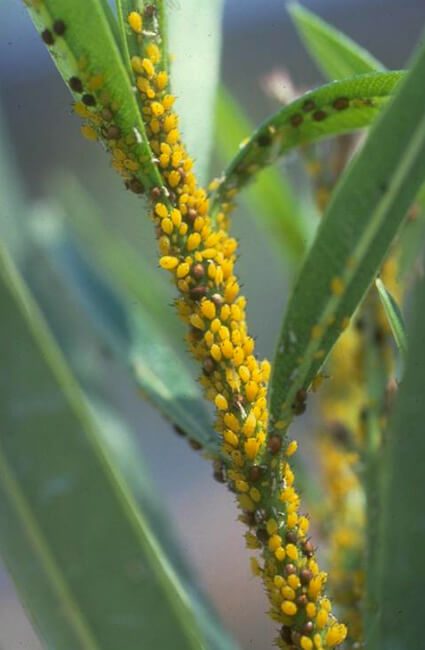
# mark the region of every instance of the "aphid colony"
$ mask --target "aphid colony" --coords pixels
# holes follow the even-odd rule
[[[144,30],[144,21],[153,16],[132,11],[128,17],[128,26],[140,41],[140,55],[130,59],[146,134],[162,183],[148,189],[160,254],[159,266],[171,273],[180,295],[176,302],[178,312],[189,328],[188,341],[191,352],[202,366],[203,372],[200,380],[206,396],[216,407],[216,428],[222,439],[226,468],[215,462],[215,478],[226,483],[236,493],[242,519],[248,527],[246,541],[249,548],[261,551],[262,561],[253,558],[252,566],[255,573],[261,575],[270,600],[272,618],[282,626],[277,644],[282,648],[323,649],[337,646],[345,637],[347,629],[332,617],[330,601],[323,595],[326,576],[318,567],[313,546],[308,537],[309,520],[299,514],[300,499],[294,487],[294,476],[287,459],[296,451],[296,442],[291,442],[282,450],[283,438],[278,432],[268,435],[267,387],[270,371],[269,361],[258,361],[254,353],[254,340],[248,333],[246,321],[246,301],[241,292],[234,270],[238,242],[228,234],[228,204],[212,220],[207,191],[198,187],[191,160],[182,142],[177,114],[173,110],[175,98],[169,91],[168,72],[161,65],[160,41],[152,30]],[[146,162],[138,157],[133,145],[138,141],[131,134],[124,135],[114,120],[115,107],[102,92],[102,77],[85,78],[82,65],[82,75],[69,78],[70,89],[82,96],[75,106],[76,112],[88,122],[81,128],[88,139],[102,139],[112,154],[114,168],[124,176],[128,188],[137,193],[144,192],[144,187],[136,175]],[[279,469],[280,485],[276,499],[271,499],[271,467]],[[295,413],[302,412],[306,394],[298,393],[293,408]],[[283,451],[283,461],[277,454]]]

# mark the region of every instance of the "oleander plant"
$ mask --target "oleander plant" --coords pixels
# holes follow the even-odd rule
[[[74,181],[40,205],[30,207],[7,181],[1,204],[0,310],[1,314],[0,551],[44,647],[54,650],[236,650],[239,646],[223,628],[178,549],[160,499],[147,478],[140,451],[124,416],[101,399],[104,376],[93,348],[121,362],[123,373],[202,457],[235,505],[235,517],[243,524],[247,563],[265,591],[262,615],[271,617],[275,628],[274,645],[284,650],[419,650],[423,647],[420,612],[423,608],[425,508],[423,471],[425,403],[421,393],[425,380],[425,288],[420,262],[425,233],[425,46],[419,44],[406,71],[389,71],[370,54],[296,2],[288,6],[294,25],[328,83],[303,94],[291,89],[281,98],[281,81],[276,73],[263,84],[280,108],[255,130],[233,95],[218,83],[221,0],[115,0],[24,0],[32,21],[71,94],[72,111],[81,119],[81,135],[102,147],[156,238],[157,270],[146,264],[142,241],[136,247],[107,228],[102,214]],[[232,218],[240,218],[240,205],[251,212],[282,260],[282,273],[294,279],[272,360],[259,358],[238,270],[239,242],[232,232]],[[306,182],[302,187],[275,164],[295,151]],[[303,438],[296,442],[292,424],[309,406]],[[208,179],[210,153],[223,163],[224,171]],[[192,48],[190,74],[182,77],[188,39]],[[261,250],[249,263],[267,268]],[[191,18],[201,15],[199,33],[191,29]],[[2,179],[12,174],[4,157]],[[243,609],[243,593],[231,606]]]

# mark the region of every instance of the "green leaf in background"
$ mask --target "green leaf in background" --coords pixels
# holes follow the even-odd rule
[[[354,41],[296,2],[290,2],[287,7],[304,43],[326,78],[333,80],[341,80],[355,75],[384,70],[384,66],[366,50],[358,45]]]
[[[404,359],[407,353],[407,338],[403,316],[399,306],[380,278],[377,278],[375,282],[378,293],[387,318],[391,328],[396,344]]]
[[[255,184],[248,188],[245,197],[245,204],[261,227],[267,229],[274,243],[283,257],[289,257],[294,261],[299,261],[305,250],[308,237],[307,227],[303,221],[301,210],[283,171],[271,167],[261,174]],[[216,115],[215,144],[218,155],[225,162],[229,161],[244,139],[250,135],[254,129],[247,116],[237,101],[226,88],[222,86],[217,94]]]
[[[217,213],[222,202],[232,201],[237,193],[263,169],[273,163],[296,147],[369,126],[380,112],[391,96],[403,75],[402,72],[364,74],[345,81],[336,81],[309,92],[279,111],[263,123],[239,151],[225,170],[222,180],[213,197],[213,213]]]
[[[110,284],[68,237],[53,213],[46,210],[44,217],[45,222],[35,239],[45,253],[38,263],[43,265],[46,284],[43,295],[48,305],[50,277],[61,283],[64,291],[73,295],[79,310],[84,313],[95,328],[99,338],[116,353],[117,358],[127,364],[143,394],[154,404],[165,417],[213,454],[218,454],[218,440],[213,430],[210,415],[202,398],[201,392],[189,369],[179,357],[164,330],[167,323],[152,314],[143,302],[136,302],[117,272]],[[53,294],[50,299],[56,300]]]
[[[42,4],[35,0],[25,0],[33,21],[47,44],[57,67],[67,85],[72,91],[75,101],[81,102],[87,94],[87,88],[80,92],[73,89],[71,79],[79,78],[83,74],[88,83],[94,84],[89,107],[97,104],[99,98],[94,97],[93,93],[97,92],[108,98],[108,107],[112,107],[114,125],[120,129],[123,137],[131,138],[133,142],[129,147],[135,160],[145,162],[134,171],[134,177],[147,187],[162,186],[161,178],[157,167],[151,162],[152,156],[139,109],[131,84],[127,66],[122,54],[116,21],[106,0],[45,0]],[[55,26],[60,23],[60,36],[55,31]],[[109,147],[109,141],[106,137],[105,143]]]
[[[19,591],[48,647],[64,650],[114,650],[118,648],[171,647],[183,650],[207,648],[200,625],[191,609],[189,595],[176,573],[141,504],[137,504],[130,488],[90,413],[39,312],[6,253],[0,249],[0,308],[3,334],[0,340],[1,372],[0,405],[2,416],[0,439],[0,541],[2,553]]]
[[[195,158],[195,168],[200,184],[206,184],[208,177],[208,171],[213,143],[214,118],[216,91],[219,75],[221,44],[221,24],[223,0],[191,0],[177,1],[171,0],[167,3],[169,42],[171,57],[171,82],[173,93],[177,96],[176,110],[179,115],[184,142],[190,155]]]
[[[378,594],[379,610],[376,614],[367,647],[373,650],[403,650],[407,648],[421,648],[423,644],[423,635],[421,627],[418,623],[424,613],[423,586],[425,582],[425,559],[419,549],[423,549],[424,531],[425,493],[423,487],[423,460],[425,456],[425,438],[424,434],[425,404],[421,390],[425,383],[425,285],[423,277],[418,283],[415,293],[414,312],[409,329],[409,348],[405,375],[400,389],[394,417],[389,427],[383,463],[382,524],[378,546],[379,550],[380,573],[378,583]]]
[[[291,406],[298,390],[307,389],[341,332],[372,282],[425,176],[425,87],[421,80],[425,74],[425,48],[422,47],[398,93],[373,129],[362,150],[349,167],[337,189],[321,224],[316,239],[300,273],[289,302],[274,361],[271,394],[271,413],[273,421],[282,417],[286,424],[292,417]]]

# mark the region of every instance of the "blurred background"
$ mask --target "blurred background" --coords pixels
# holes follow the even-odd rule
[[[79,120],[71,114],[69,95],[19,0],[0,0],[0,111],[28,197],[39,201],[55,191],[55,176],[59,171],[72,172],[96,201],[112,227],[125,229],[128,237],[139,242],[144,255],[153,265],[155,258],[154,239],[150,223],[140,218],[140,205],[134,197],[123,192],[121,182],[111,169],[102,150],[80,138]],[[236,510],[227,492],[213,480],[210,466],[173,433],[171,428],[149,404],[141,399],[128,379],[111,360],[104,359],[103,372],[108,375],[115,406],[124,413],[138,435],[154,481],[166,504],[177,529],[183,547],[195,568],[200,582],[213,601],[224,623],[245,648],[259,649],[270,645],[274,628],[262,614],[267,605],[258,581],[251,576],[240,525],[236,521]],[[300,43],[282,0],[228,0],[224,3],[222,76],[256,124],[277,107],[263,92],[264,78],[277,68],[287,70],[297,87],[309,88],[321,82],[320,75]],[[398,69],[404,66],[425,24],[425,1],[421,0],[310,0],[303,3],[366,47],[389,68]],[[242,243],[239,270],[249,302],[250,329],[257,337],[259,355],[271,356],[287,294],[288,279],[267,238],[246,212],[240,210],[234,221],[234,231]],[[40,646],[5,571],[0,569],[0,650],[39,650]],[[296,160],[291,159],[285,165],[303,191],[308,191],[307,185],[299,181]],[[296,425],[301,429],[308,427],[308,414]],[[267,259],[267,265],[252,264],[251,259]]]

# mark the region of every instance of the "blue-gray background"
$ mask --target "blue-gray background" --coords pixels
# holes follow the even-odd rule
[[[266,604],[258,582],[251,577],[239,525],[235,521],[235,510],[226,492],[212,480],[209,467],[179,440],[172,436],[169,427],[148,404],[141,403],[121,377],[117,386],[120,402],[140,437],[155,480],[175,521],[183,544],[191,558],[200,580],[212,598],[224,622],[246,648],[259,649],[270,646],[272,628],[263,614]],[[1,0],[0,5],[0,105],[15,149],[17,161],[29,195],[37,199],[48,193],[50,173],[59,169],[73,170],[111,218],[127,210],[137,218],[137,207],[132,197],[123,196],[120,183],[112,173],[100,149],[80,139],[78,121],[71,116],[69,97],[19,0]],[[254,120],[258,121],[272,109],[272,103],[262,94],[260,78],[277,67],[287,68],[297,85],[310,86],[320,83],[320,75],[304,51],[285,11],[283,0],[227,0],[224,18],[223,77],[242,101]],[[391,68],[403,67],[425,24],[425,0],[311,0],[303,3],[345,31]],[[249,317],[262,354],[270,355],[284,303],[285,280],[266,240],[249,219],[242,216],[235,227],[244,253],[239,267],[250,302]],[[20,606],[8,577],[0,568],[0,650],[39,650],[40,646]],[[150,246],[152,241],[148,227],[140,230],[141,246]],[[256,263],[266,255],[268,263],[263,267]]]

